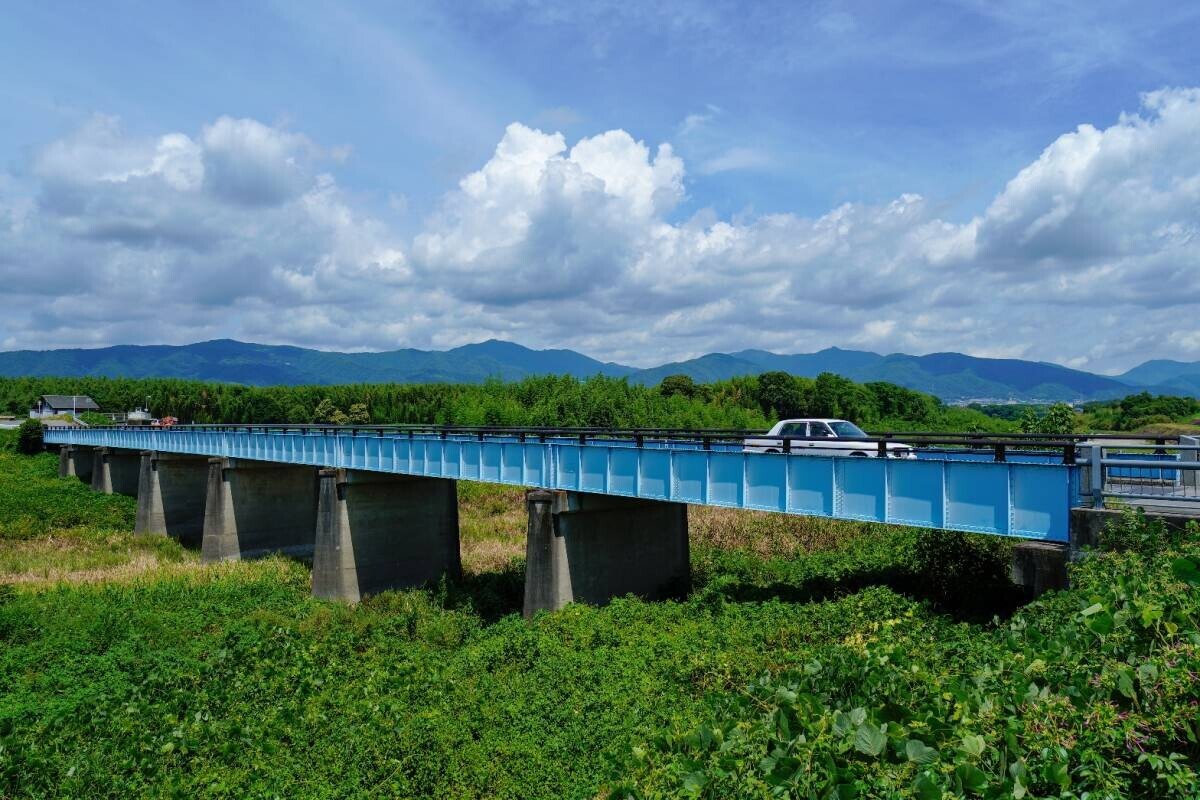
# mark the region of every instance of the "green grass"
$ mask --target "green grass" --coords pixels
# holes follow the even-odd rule
[[[134,500],[125,496],[97,494],[77,479],[60,481],[57,474],[58,464],[56,455],[44,454],[30,459],[0,449],[0,521],[3,525],[0,534],[4,539],[28,539],[45,536],[54,530],[85,526],[103,530],[124,532],[132,529],[136,504]]]
[[[461,584],[380,595],[355,607],[311,599],[307,567],[281,558],[203,568],[169,542],[144,542],[128,535],[131,505],[54,477],[52,457],[0,456],[0,565],[22,581],[0,587],[0,797],[439,797],[450,798],[743,797],[1013,797],[1016,779],[1035,797],[1193,797],[1195,792],[1198,592],[1189,585],[1198,547],[1130,521],[1111,541],[1120,552],[1098,557],[1080,573],[1080,589],[1050,597],[1003,622],[969,622],[1012,607],[998,592],[1007,554],[1003,541],[867,526],[805,525],[762,515],[694,514],[696,590],[686,602],[652,604],[625,598],[603,608],[575,606],[525,622],[520,616],[519,507],[508,490],[464,486],[460,496],[464,546],[497,541],[506,556],[493,567],[480,555]]]

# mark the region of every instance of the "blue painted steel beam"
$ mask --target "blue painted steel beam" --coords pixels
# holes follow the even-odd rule
[[[328,430],[178,429],[50,428],[44,436],[48,443],[100,446],[192,454],[479,481],[803,515],[887,523],[1063,542],[1068,540],[1069,509],[1078,502],[1078,467],[1016,460],[1000,463],[963,459],[950,454],[923,453],[919,459],[886,459],[743,452],[735,444],[705,449],[700,441],[649,441],[640,446],[634,440],[558,437],[521,441],[521,436],[478,436],[462,434],[352,434]]]

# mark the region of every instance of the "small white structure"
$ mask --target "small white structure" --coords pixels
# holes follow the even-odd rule
[[[99,412],[99,407],[91,397],[84,395],[42,395],[37,401],[29,413],[30,418],[41,418],[65,415],[75,417],[84,412]]]

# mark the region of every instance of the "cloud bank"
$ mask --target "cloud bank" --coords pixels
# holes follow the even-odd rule
[[[336,183],[339,153],[293,130],[224,116],[194,132],[139,138],[125,133],[116,119],[97,116],[68,137],[48,143],[0,182],[0,343],[5,349],[193,340],[220,336],[344,349],[445,346],[496,336],[536,346],[573,347],[603,358],[646,363],[750,346],[795,353],[834,344],[908,353],[943,350],[1052,360],[1097,370],[1124,367],[1153,356],[1200,359],[1200,168],[1200,89],[1165,89],[1144,95],[1141,108],[1102,128],[1086,124],[1058,137],[972,220],[948,222],[925,198],[908,193],[882,205],[846,203],[816,218],[778,213],[725,220],[708,211],[682,215],[690,173],[668,142],[652,147],[619,129],[574,141],[516,123],[508,127],[490,159],[445,195],[414,237],[404,238]]]

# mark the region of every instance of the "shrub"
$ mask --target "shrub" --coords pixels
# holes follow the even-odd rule
[[[19,453],[30,455],[40,453],[44,449],[43,428],[40,420],[28,419],[19,426],[16,444],[16,448]]]

